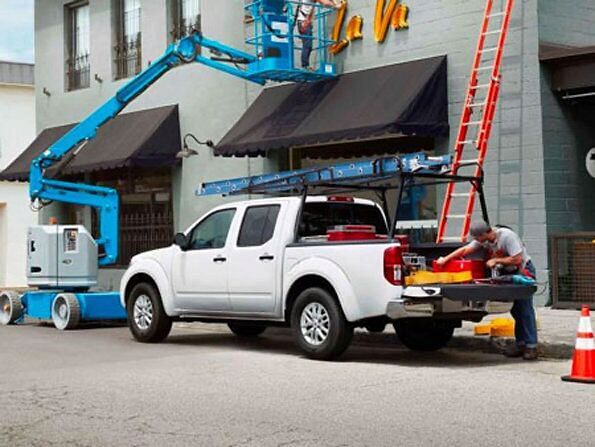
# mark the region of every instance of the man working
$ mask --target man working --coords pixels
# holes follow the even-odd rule
[[[536,271],[527,252],[519,236],[509,228],[491,228],[485,221],[479,221],[471,224],[470,233],[473,239],[470,243],[437,260],[439,265],[443,265],[451,260],[466,256],[483,248],[487,248],[489,258],[486,264],[488,268],[493,269],[502,264],[505,273],[520,273],[535,279]],[[515,333],[516,343],[504,353],[509,357],[522,357],[526,360],[537,360],[537,329],[532,297],[528,299],[514,301],[511,313],[515,321]]]
[[[301,64],[303,69],[309,69],[310,56],[313,48],[313,20],[315,12],[314,4],[318,3],[324,6],[331,7],[339,10],[341,3],[337,4],[332,0],[301,0],[296,11],[296,18],[297,26],[302,45]]]

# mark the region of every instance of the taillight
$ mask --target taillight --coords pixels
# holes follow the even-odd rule
[[[402,264],[402,248],[399,246],[394,246],[387,248],[384,252],[384,276],[388,282],[394,285],[402,285],[403,281]]]
[[[328,196],[327,199],[327,201],[332,202],[354,202],[354,201],[353,197],[339,196]]]

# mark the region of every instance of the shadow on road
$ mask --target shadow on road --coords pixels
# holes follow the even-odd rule
[[[345,363],[361,363],[392,364],[402,366],[419,367],[454,368],[484,367],[510,363],[510,360],[497,355],[478,352],[468,352],[458,349],[449,348],[431,353],[414,352],[397,343],[395,336],[392,345],[385,341],[379,344],[377,337],[372,337],[368,340],[360,335],[350,347],[336,362]],[[222,348],[232,350],[238,349],[288,355],[305,358],[295,346],[289,330],[276,329],[263,336],[252,339],[246,339],[240,338],[230,333],[219,332],[207,333],[172,333],[164,343],[180,346]],[[390,339],[390,334],[385,338]]]

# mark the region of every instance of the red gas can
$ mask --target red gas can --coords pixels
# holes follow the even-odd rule
[[[439,266],[435,259],[433,262],[433,272],[450,272],[454,273],[456,272],[471,271],[473,279],[482,279],[486,278],[486,270],[485,261],[481,260],[452,260],[442,267]]]

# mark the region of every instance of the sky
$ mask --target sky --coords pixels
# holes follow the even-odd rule
[[[34,63],[34,13],[33,6],[34,0],[0,0],[0,60]]]

